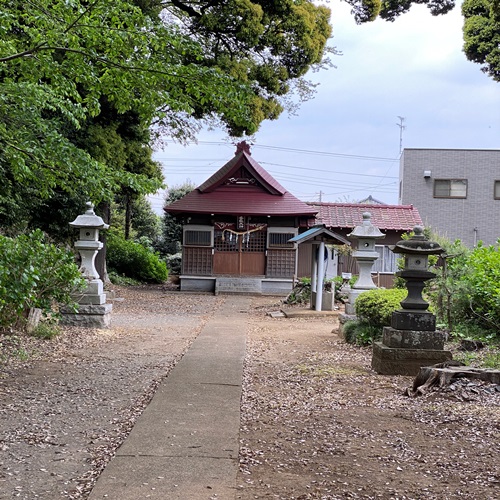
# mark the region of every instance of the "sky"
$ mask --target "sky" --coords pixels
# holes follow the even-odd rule
[[[462,51],[462,17],[458,6],[448,15],[433,17],[424,6],[414,5],[410,12],[391,23],[380,20],[360,26],[355,24],[348,4],[333,0],[327,4],[332,10],[333,37],[328,43],[343,54],[331,57],[335,68],[308,73],[307,78],[319,84],[314,98],[302,104],[296,115],[292,116],[283,113],[278,120],[265,122],[251,139],[251,156],[290,192],[303,201],[344,202],[357,202],[369,196],[388,204],[398,204],[398,178],[400,150],[406,148],[500,149],[500,85],[482,73],[478,64],[468,61]],[[236,139],[229,139],[223,130],[201,131],[197,142],[185,146],[168,141],[165,147],[155,153],[154,158],[162,163],[166,186],[177,186],[189,180],[198,186],[234,156]],[[163,191],[150,197],[153,209],[160,214],[165,195]]]

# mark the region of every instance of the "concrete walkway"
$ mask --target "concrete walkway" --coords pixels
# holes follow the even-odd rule
[[[236,492],[236,477],[238,469],[240,401],[247,326],[245,313],[249,309],[251,298],[244,296],[227,296],[225,303],[204,328],[187,352],[164,381],[126,439],[100,477],[89,498],[93,500],[105,498],[109,500],[174,499],[192,500],[203,499],[234,499]]]

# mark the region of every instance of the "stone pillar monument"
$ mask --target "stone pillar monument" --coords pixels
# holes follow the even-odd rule
[[[84,326],[103,328],[109,327],[111,318],[112,304],[106,303],[106,295],[103,289],[103,283],[99,276],[95,267],[95,259],[98,251],[103,247],[103,243],[99,241],[99,230],[108,228],[101,217],[97,216],[94,212],[92,203],[88,202],[86,212],[75,219],[70,226],[80,229],[80,238],[75,243],[75,248],[79,251],[81,258],[80,270],[87,281],[87,287],[83,294],[75,298],[79,305],[77,313],[67,310],[63,310],[63,323]]]
[[[414,235],[408,240],[399,241],[391,251],[404,255],[404,269],[396,274],[405,280],[408,293],[407,297],[400,303],[402,308],[393,313],[390,327],[384,327],[382,342],[376,342],[373,346],[372,368],[378,373],[388,375],[403,375],[416,376],[421,366],[428,366],[449,360],[453,357],[450,352],[444,350],[445,333],[435,330],[435,316],[427,310],[429,305],[421,295],[426,281],[432,278],[436,275],[428,270],[428,255],[440,255],[444,251],[439,244],[425,239],[422,226],[415,226]]]
[[[385,234],[381,233],[378,227],[372,225],[371,220],[371,215],[369,212],[363,213],[363,220],[362,225],[357,225],[348,236],[349,239],[358,241],[357,249],[352,254],[358,265],[359,269],[359,278],[349,291],[345,312],[349,315],[355,315],[354,303],[357,297],[363,292],[377,287],[374,283],[371,274],[373,264],[379,256],[375,249],[375,241],[379,239],[385,238]]]

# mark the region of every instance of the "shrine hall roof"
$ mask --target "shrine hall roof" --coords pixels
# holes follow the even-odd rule
[[[300,200],[290,193],[251,157],[249,147],[246,143],[240,143],[237,147],[236,155],[227,163],[202,184],[179,200],[174,202],[166,207],[165,211],[172,214],[205,214],[283,216],[307,216],[313,218],[317,210],[313,207]]]
[[[394,205],[372,204],[346,203],[319,203],[312,202],[307,203],[317,211],[316,220],[316,224],[323,224],[329,228],[352,228],[363,223],[363,213],[368,212],[371,214],[371,223],[375,226],[382,230],[411,231],[417,225],[423,225],[421,217],[417,209],[412,205]]]

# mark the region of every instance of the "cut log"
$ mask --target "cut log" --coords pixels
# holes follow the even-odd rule
[[[412,387],[405,390],[407,396],[415,397],[423,394],[430,389],[434,387],[442,388],[450,385],[452,381],[461,378],[466,378],[484,381],[494,384],[500,384],[500,370],[486,369],[467,367],[456,361],[452,361],[421,368],[413,383]]]

